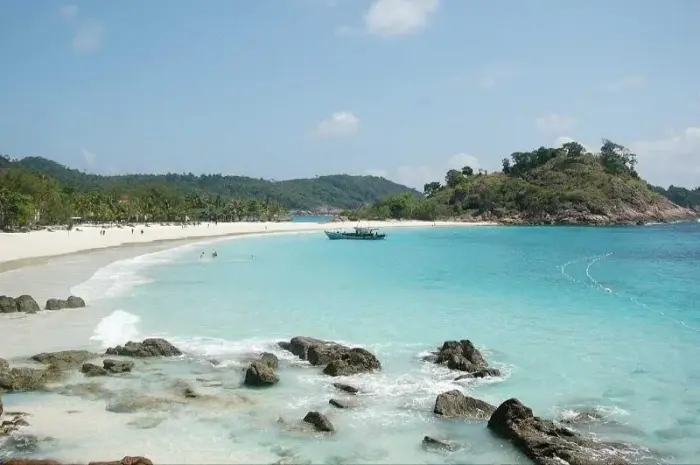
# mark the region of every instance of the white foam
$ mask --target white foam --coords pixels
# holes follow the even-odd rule
[[[138,339],[139,333],[138,324],[141,320],[139,316],[130,313],[122,310],[116,310],[100,321],[94,331],[93,335],[90,340],[99,342],[105,348],[123,344],[128,341]]]

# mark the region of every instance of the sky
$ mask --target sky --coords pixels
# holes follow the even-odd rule
[[[640,174],[654,184],[696,187],[700,182],[700,0],[589,0],[576,2],[557,0],[225,0],[110,1],[0,0],[0,151],[13,157],[42,156],[75,168],[99,173],[176,172],[236,174],[277,180],[339,173],[379,175],[413,187],[444,178],[445,170],[465,165],[495,171],[510,153],[575,140],[596,151],[604,137],[631,148],[638,156]]]

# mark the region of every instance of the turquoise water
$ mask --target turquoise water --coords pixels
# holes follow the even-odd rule
[[[107,315],[91,343],[106,345],[148,335],[165,336],[190,353],[190,362],[170,365],[170,377],[215,379],[256,400],[253,411],[234,411],[214,420],[202,412],[173,414],[155,429],[162,441],[147,447],[176,448],[185,441],[201,463],[240,459],[272,462],[288,454],[315,463],[528,463],[508,446],[490,436],[484,423],[438,420],[431,413],[436,394],[455,388],[495,404],[515,396],[543,417],[560,419],[581,411],[596,410],[606,423],[579,428],[600,437],[639,445],[638,461],[647,456],[652,462],[691,463],[700,458],[700,287],[700,226],[696,223],[629,228],[538,228],[494,227],[394,229],[383,242],[328,241],[321,233],[253,237],[188,247],[110,265],[75,290],[88,297],[107,296],[101,302]],[[332,380],[278,349],[274,341],[303,334],[361,345],[375,352],[383,363],[383,372],[346,379],[364,390],[360,408],[350,411],[332,410],[327,399],[342,396],[330,386]],[[421,357],[445,340],[470,338],[505,376],[487,381],[454,382],[457,373],[421,361]],[[265,391],[238,390],[246,357],[261,351],[273,351],[283,358],[279,385]],[[289,432],[276,420],[298,421],[309,409],[328,412],[338,431],[332,438]],[[442,456],[423,451],[419,444],[425,434],[461,443],[462,449]]]

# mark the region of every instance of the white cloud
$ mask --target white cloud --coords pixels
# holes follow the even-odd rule
[[[672,133],[662,138],[654,140],[638,141],[631,143],[629,147],[638,157],[638,170],[643,177],[653,184],[658,184],[665,187],[672,184],[692,188],[700,186],[700,127],[688,127],[682,130]]]
[[[548,133],[565,133],[574,128],[576,122],[574,118],[553,113],[536,118],[535,122],[538,129],[543,132]]]
[[[475,171],[477,171],[479,167],[479,160],[475,156],[469,155],[465,153],[459,153],[454,155],[448,160],[447,165],[449,169],[460,169],[465,166],[469,166]]]
[[[613,92],[617,92],[629,90],[638,90],[643,89],[647,87],[648,83],[645,77],[640,75],[627,75],[629,76],[624,76],[614,81],[610,82],[606,85],[606,90]]]
[[[451,169],[460,169],[465,166],[469,166],[476,171],[479,169],[480,165],[478,158],[474,156],[463,153],[457,153],[441,163],[433,165],[419,165],[413,166],[405,165],[399,167],[394,175],[384,176],[406,186],[412,187],[422,191],[425,184],[433,181],[444,182],[446,172]]]
[[[511,80],[515,74],[514,70],[508,66],[500,65],[496,66],[487,67],[481,70],[478,83],[480,88],[487,90],[491,90]]]
[[[60,16],[64,19],[69,20],[74,18],[78,15],[79,11],[79,9],[76,5],[70,4],[66,5],[64,5],[60,10]]]
[[[75,52],[89,52],[98,50],[101,46],[104,35],[104,29],[101,23],[93,19],[87,19],[82,21],[75,32],[72,42],[72,47]]]
[[[326,138],[329,137],[345,137],[354,135],[359,131],[360,121],[352,112],[346,111],[341,111],[334,113],[317,124],[314,130],[314,134],[318,137]]]
[[[436,12],[439,6],[439,0],[374,0],[366,14],[364,19],[366,31],[370,34],[382,37],[388,37],[408,35],[416,33],[425,28],[430,15]]]
[[[96,164],[97,156],[92,152],[82,147],[81,152],[88,166],[92,167]]]

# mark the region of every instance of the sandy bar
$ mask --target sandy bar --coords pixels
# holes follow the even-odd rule
[[[156,242],[201,239],[249,234],[314,231],[341,228],[345,229],[358,225],[382,228],[407,227],[494,225],[490,223],[434,222],[410,221],[385,222],[333,223],[291,222],[275,223],[269,222],[203,223],[199,225],[183,227],[155,225],[117,228],[107,228],[105,236],[100,234],[101,228],[92,226],[79,225],[71,231],[61,230],[50,231],[46,230],[23,233],[0,233],[0,272],[24,266],[42,263],[45,258],[74,253],[127,245],[152,243]]]

